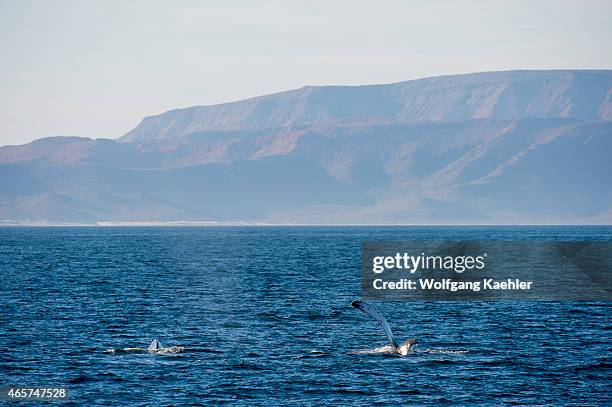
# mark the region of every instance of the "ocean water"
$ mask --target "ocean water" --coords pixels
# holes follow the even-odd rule
[[[359,297],[359,244],[362,240],[443,239],[612,239],[612,227],[334,227],[120,228],[51,228],[0,228],[0,385],[68,387],[71,405],[176,405],[199,404],[290,405],[392,405],[495,404],[612,405],[612,310],[609,303],[443,302],[387,302],[374,304],[385,314],[398,339],[419,338],[415,353],[405,357],[351,353],[387,344],[377,324],[349,304]],[[186,351],[178,354],[108,354],[105,349],[147,346],[154,337],[165,346],[183,346]]]

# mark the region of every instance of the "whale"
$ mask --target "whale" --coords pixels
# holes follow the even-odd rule
[[[110,349],[106,350],[106,353],[116,354],[127,353],[139,353],[162,354],[173,354],[180,353],[184,351],[184,347],[177,346],[167,347],[163,347],[157,339],[153,339],[148,348],[133,347],[129,347],[120,349]]]
[[[160,342],[156,339],[153,339],[149,346],[146,350],[150,353],[171,353],[169,354],[175,353],[179,353],[183,351],[185,349],[182,347],[177,346],[167,347],[163,347]]]
[[[161,345],[161,344],[157,339],[153,339],[147,350],[150,352],[153,352],[158,351],[163,348]]]
[[[403,356],[407,355],[411,352],[413,347],[419,343],[416,339],[409,339],[400,344],[396,340],[390,326],[382,314],[373,306],[363,301],[355,300],[350,304],[355,308],[365,313],[371,317],[381,326],[387,337],[390,343],[389,346],[368,351],[356,352],[359,353],[391,353]]]

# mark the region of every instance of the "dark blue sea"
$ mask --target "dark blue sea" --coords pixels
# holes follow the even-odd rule
[[[387,344],[383,333],[369,317],[351,307],[351,301],[360,297],[359,249],[361,240],[452,239],[587,239],[612,240],[612,227],[162,227],[0,228],[0,386],[67,386],[71,405],[208,405],[212,404],[273,405],[488,405],[511,404],[540,405],[612,405],[612,309],[609,303],[529,302],[376,302],[400,340],[415,337],[420,341],[414,353],[406,357],[350,353]],[[106,353],[109,348],[146,347],[154,337],[165,346],[184,346],[184,352],[176,354]]]

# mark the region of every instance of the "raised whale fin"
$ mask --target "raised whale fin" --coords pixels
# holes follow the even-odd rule
[[[151,343],[148,348],[148,351],[155,351],[161,349],[162,347],[160,343],[157,339],[154,339]]]
[[[384,330],[391,344],[394,348],[398,348],[399,346],[394,337],[391,329],[388,323],[383,316],[377,309],[370,305],[362,301],[354,301],[350,304],[354,307],[364,312],[374,318],[377,322]]]

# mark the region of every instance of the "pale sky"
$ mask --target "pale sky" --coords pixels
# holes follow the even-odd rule
[[[612,1],[422,1],[150,1],[50,1],[0,0],[0,145],[19,144],[50,135],[70,135],[117,138],[138,124],[143,117],[176,108],[220,103],[310,85],[387,83],[438,75],[508,69],[612,69]]]

